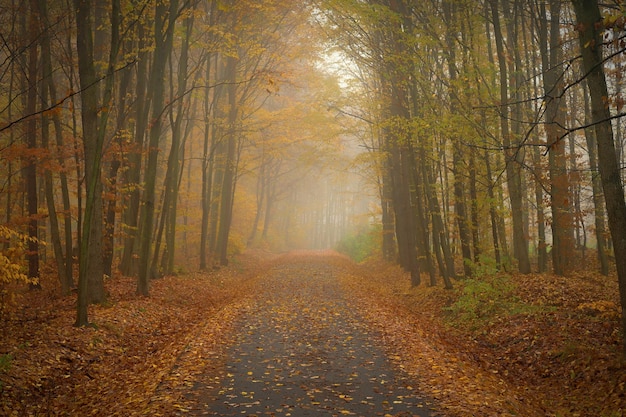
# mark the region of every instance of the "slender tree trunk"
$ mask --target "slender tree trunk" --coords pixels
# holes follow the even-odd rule
[[[272,183],[272,176],[271,169],[267,176],[266,181],[265,187],[266,199],[265,197],[266,202],[265,215],[263,225],[262,236],[262,240],[267,243],[269,228],[271,223],[273,211],[274,189],[275,187]]]
[[[464,159],[462,145],[459,138],[452,138],[453,156],[453,167],[454,177],[453,186],[455,218],[458,228],[461,250],[463,261],[464,276],[471,277],[472,272],[470,263],[472,259],[471,253],[470,232],[468,224],[465,200],[465,191],[466,185],[462,173],[466,172],[467,168],[463,165]],[[456,50],[454,36],[452,32],[456,26],[455,17],[453,7],[450,2],[446,1],[443,4],[443,9],[444,15],[447,21],[446,44],[446,50],[447,70],[450,81],[449,93],[450,97],[450,110],[452,117],[458,113],[459,98],[455,90],[458,73],[456,61]]]
[[[190,44],[194,24],[193,13],[184,20],[184,35],[180,52],[178,72],[176,100],[178,100],[176,108],[176,117],[171,116],[172,134],[172,145],[168,162],[168,176],[166,176],[166,187],[171,195],[169,199],[169,204],[163,215],[166,223],[165,236],[165,245],[166,249],[164,253],[161,267],[163,274],[171,274],[174,268],[176,233],[176,224],[181,171],[183,167],[183,153],[190,123],[183,123],[185,116],[191,110],[190,114],[195,114],[195,101],[191,103],[191,96],[186,97],[189,74],[189,67],[188,63]]]
[[[220,208],[220,219],[218,232],[217,251],[219,256],[220,264],[224,266],[228,265],[228,242],[232,218],[232,208],[234,195],[236,162],[235,158],[238,138],[238,129],[237,122],[238,116],[237,93],[236,77],[237,65],[237,59],[232,56],[226,57],[226,76],[229,82],[227,89],[229,109],[228,116],[228,131],[226,137],[226,158],[225,163]]]
[[[454,261],[446,235],[443,222],[439,201],[436,194],[436,186],[432,172],[432,168],[428,162],[429,160],[424,149],[420,149],[420,158],[422,161],[422,175],[425,181],[425,191],[429,209],[432,225],[433,248],[446,289],[452,288],[451,278],[456,278]]]
[[[57,267],[63,272],[59,271],[59,276],[61,280],[61,288],[62,294],[67,295],[74,284],[73,281],[73,262],[72,258],[73,248],[72,225],[70,196],[67,175],[65,171],[65,162],[63,156],[58,156],[58,162],[61,169],[59,173],[61,197],[63,209],[64,233],[60,260],[56,253],[57,263]],[[49,93],[49,101],[53,103],[57,103],[57,96],[51,61],[50,37],[46,31],[42,37],[42,64],[44,75],[44,85],[42,88],[43,94]],[[64,149],[63,130],[59,113],[55,112],[51,116],[55,131],[56,146],[60,150]],[[47,18],[47,2],[44,0],[39,0],[38,3],[40,16]],[[51,194],[46,190],[47,199]],[[51,187],[53,181],[51,177],[50,182]]]
[[[500,78],[500,100],[502,104],[500,108],[500,117],[501,133],[505,150],[507,181],[509,196],[511,203],[511,212],[513,227],[514,254],[518,262],[518,268],[521,273],[526,274],[531,272],[528,250],[524,227],[523,210],[523,199],[521,175],[520,147],[512,144],[509,126],[508,95],[508,85],[507,56],[504,51],[503,38],[498,11],[498,0],[490,0],[499,66]]]
[[[148,128],[148,115],[152,98],[147,89],[148,80],[149,60],[150,54],[147,50],[146,40],[147,34],[144,25],[139,23],[137,31],[139,53],[136,74],[136,93],[134,109],[135,119],[134,139],[133,143],[134,147],[128,156],[129,169],[125,171],[124,183],[131,189],[126,208],[123,214],[123,224],[124,238],[122,255],[119,269],[126,276],[137,274],[137,264],[136,259],[138,247],[139,218],[141,194],[142,152]]]
[[[53,175],[50,169],[46,169],[44,173],[44,185],[50,230],[50,239],[52,243],[57,269],[57,274],[60,282],[62,295],[69,294],[70,289],[66,275],[67,271],[64,258],[58,219],[54,195]],[[41,108],[46,108],[50,106],[49,93],[49,79],[52,75],[51,66],[50,41],[47,31],[42,34],[41,39],[42,52],[41,57],[41,65],[42,73],[40,91]],[[49,127],[50,117],[44,112],[41,117],[41,145],[51,158],[52,154],[49,141],[50,131]],[[44,21],[47,17],[47,13],[45,1],[38,0],[37,5],[38,9],[37,12]]]
[[[149,134],[148,153],[145,174],[145,187],[143,197],[143,208],[140,219],[139,256],[139,275],[137,283],[137,293],[144,296],[149,296],[149,285],[152,250],[152,240],[156,193],[156,182],[158,158],[164,105],[164,86],[165,68],[171,52],[173,41],[173,35],[176,17],[178,12],[178,0],[172,0],[169,5],[169,10],[166,4],[158,3],[156,7],[155,22],[155,46],[150,83],[152,94],[152,123]]]
[[[479,232],[480,227],[479,216],[477,181],[476,152],[475,148],[470,150],[469,173],[471,207],[471,231],[472,237],[473,259],[476,264],[480,263],[481,248],[480,247],[480,236]]]
[[[218,109],[217,105],[221,96],[222,87],[218,85],[213,90],[212,96],[209,89],[205,89],[204,98],[204,110],[205,114],[204,133],[202,167],[202,184],[201,203],[202,211],[200,245],[200,270],[207,270],[207,260],[210,243],[209,228],[209,224],[211,219],[212,197],[212,189],[214,158],[217,144],[216,139],[216,118]],[[213,78],[217,81],[218,73],[218,56],[215,54],[211,54],[207,57],[205,78],[207,82]],[[214,15],[213,11],[210,15],[212,20]],[[214,63],[214,70],[210,71]]]
[[[104,274],[108,276],[112,276],[112,267],[114,259],[114,249],[115,241],[116,221],[118,209],[118,201],[121,197],[118,190],[118,181],[119,171],[122,166],[122,148],[124,145],[124,139],[121,133],[126,126],[127,122],[126,113],[126,96],[133,77],[133,71],[129,68],[123,71],[118,89],[118,96],[117,103],[118,111],[116,131],[113,147],[114,153],[113,158],[109,165],[107,178],[105,182],[108,186],[108,191],[109,197],[106,203],[105,224],[105,232],[103,245],[104,251],[103,255],[104,269]]]
[[[487,188],[487,193],[489,200],[489,209],[493,243],[494,249],[494,254],[497,270],[502,270],[502,261],[499,238],[499,214],[498,216],[492,173],[490,159],[487,151],[485,151],[485,162],[488,185]]]
[[[28,234],[29,238],[28,245],[28,276],[32,281],[31,288],[41,288],[39,281],[39,253],[38,230],[38,205],[37,172],[36,160],[32,155],[24,159],[24,175],[27,200],[28,226]],[[39,57],[38,56],[40,28],[37,0],[30,0],[29,35],[30,42],[28,58],[28,89],[25,116],[34,115],[37,107]],[[37,118],[31,117],[26,123],[26,145],[32,153],[37,149]]]
[[[395,227],[395,222],[393,204],[389,175],[389,168],[387,160],[385,159],[383,168],[380,180],[381,205],[382,211],[382,248],[383,258],[388,261],[393,261],[397,254],[395,235],[394,231]]]
[[[609,272],[608,246],[606,240],[605,213],[605,204],[603,200],[602,182],[599,173],[597,150],[597,144],[595,136],[595,130],[591,126],[591,113],[588,90],[584,90],[585,114],[585,125],[590,126],[584,129],[588,152],[588,157],[591,173],[593,201],[594,205],[595,228],[595,232],[597,244],[597,255],[600,266],[600,271],[602,275],[608,276]]]
[[[416,158],[412,159],[413,164],[411,168],[413,175],[413,179],[415,191],[414,202],[415,200],[415,218],[417,229],[417,245],[419,259],[421,260],[422,266],[419,270],[424,269],[429,273],[429,284],[434,287],[437,283],[435,267],[433,262],[428,233],[429,223],[428,219],[429,217],[426,207],[426,203],[425,190],[426,186],[422,168],[418,166],[420,161]]]
[[[268,163],[265,159],[265,155],[263,155],[261,164],[259,170],[256,187],[256,209],[255,216],[251,230],[250,234],[247,241],[247,246],[249,247],[253,245],[256,239],[258,228],[263,210],[263,206],[265,199],[265,175],[266,167]]]

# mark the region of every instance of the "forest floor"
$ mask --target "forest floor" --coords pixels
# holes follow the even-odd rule
[[[334,253],[289,254],[278,257],[250,253],[236,258],[227,269],[167,277],[152,282],[150,298],[136,297],[134,279],[112,278],[105,284],[110,293],[107,305],[90,307],[91,328],[75,328],[75,296],[61,297],[52,278],[44,276],[42,291],[23,291],[13,309],[4,309],[0,318],[0,415],[14,416],[109,415],[223,415],[233,410],[239,415],[310,415],[292,410],[285,400],[275,408],[253,411],[260,393],[285,399],[279,388],[295,383],[293,395],[310,407],[326,407],[327,415],[407,415],[401,407],[410,404],[435,416],[624,416],[626,412],[626,367],[620,358],[619,304],[615,279],[582,272],[564,279],[550,275],[502,276],[455,282],[455,290],[423,286],[411,289],[407,277],[398,268],[380,263],[356,264]],[[359,355],[370,356],[369,364],[389,370],[386,382],[376,372],[357,384],[357,374],[367,374]],[[384,389],[385,400],[368,393],[376,383],[395,385],[394,393]],[[265,338],[273,331],[292,349],[283,351],[284,345]],[[344,379],[352,388],[340,392],[341,383],[330,379]],[[386,407],[368,409],[379,403]]]

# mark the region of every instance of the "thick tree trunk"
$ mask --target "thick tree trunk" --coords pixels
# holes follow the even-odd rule
[[[543,72],[544,94],[546,99],[545,128],[547,135],[547,144],[549,155],[550,191],[552,218],[552,237],[553,241],[552,250],[553,272],[558,275],[565,275],[570,271],[574,247],[574,243],[571,237],[571,229],[573,225],[573,219],[571,213],[571,199],[568,174],[566,165],[565,140],[561,140],[564,130],[559,126],[564,126],[564,101],[561,97],[563,89],[559,65],[561,61],[560,32],[560,0],[550,0],[550,26],[548,31],[548,18],[544,5],[541,6],[539,31],[540,47],[542,54],[542,65],[548,69]]]
[[[626,356],[626,203],[621,178],[620,168],[616,154],[609,109],[606,103],[608,92],[603,65],[602,52],[602,28],[601,24],[602,20],[598,5],[597,0],[572,0],[578,24],[580,47],[582,52],[584,68],[587,75],[587,83],[591,99],[592,121],[596,135],[599,167],[608,215],[609,227],[613,241],[618,277],[622,316],[622,346],[624,358]]]
[[[113,87],[115,58],[117,53],[119,21],[119,0],[114,0],[112,8],[110,54],[102,107],[99,103],[99,94],[96,82],[92,20],[92,2],[88,0],[74,0],[74,6],[76,11],[77,33],[77,47],[82,106],[83,143],[85,164],[86,199],[82,238],[80,244],[80,264],[78,304],[76,326],[88,325],[87,304],[94,302],[103,302],[106,297],[103,279],[102,246],[103,227],[102,216],[102,194],[101,167],[104,139],[108,117],[108,111]],[[101,114],[98,119],[99,110]]]

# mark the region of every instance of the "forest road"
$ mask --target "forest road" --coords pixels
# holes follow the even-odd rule
[[[326,256],[288,256],[271,268],[261,282],[261,288],[249,310],[244,313],[231,342],[224,352],[222,369],[211,390],[197,383],[195,388],[197,404],[184,415],[251,416],[430,416],[435,415],[427,401],[416,393],[407,377],[394,370],[372,330],[368,329],[348,294],[343,292],[337,278],[340,272]]]

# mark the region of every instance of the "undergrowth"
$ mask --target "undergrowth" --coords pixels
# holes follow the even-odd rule
[[[371,226],[361,228],[356,232],[345,236],[337,245],[336,250],[348,256],[353,260],[358,263],[362,262],[380,252],[381,243],[380,240],[382,225],[369,225]]]
[[[467,279],[457,283],[456,289],[458,296],[455,302],[444,309],[449,313],[447,317],[448,323],[455,327],[463,327],[475,331],[500,319],[517,314],[530,314],[538,312],[541,308],[523,302],[515,293],[515,285],[511,280],[511,276],[500,274],[487,275],[477,278]]]

